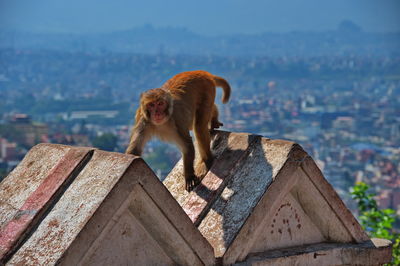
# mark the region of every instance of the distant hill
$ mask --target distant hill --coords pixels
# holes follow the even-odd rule
[[[184,28],[158,28],[148,25],[130,30],[106,33],[91,34],[37,33],[0,31],[0,48],[31,49],[46,49],[76,52],[107,52],[157,54],[159,53],[170,54],[241,56],[314,56],[337,55],[350,55],[391,56],[400,54],[400,33],[367,33],[345,24],[334,31],[314,32],[266,33],[254,35],[232,35],[213,37],[204,36],[191,32]]]

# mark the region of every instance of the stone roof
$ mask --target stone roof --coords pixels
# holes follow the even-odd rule
[[[212,167],[199,186],[189,193],[184,190],[184,179],[182,173],[182,161],[178,163],[162,184],[140,157],[85,148],[51,144],[40,144],[32,148],[23,160],[0,185],[0,262],[8,264],[49,265],[57,263],[63,265],[212,265],[216,264],[271,265],[340,265],[349,264],[370,265],[381,264],[391,260],[391,243],[381,239],[370,240],[315,164],[311,157],[296,143],[280,140],[272,140],[249,134],[218,131],[213,137],[212,148],[215,158]]]
[[[177,264],[184,265],[211,265],[215,261],[211,247],[158,179],[141,158],[118,153],[106,152],[89,148],[77,148],[61,145],[41,144],[32,148],[19,165],[0,185],[0,257],[2,263],[24,265],[52,265],[57,263],[63,265],[127,265],[131,264],[144,265],[154,264],[169,265]]]
[[[224,264],[232,264],[239,261],[251,260],[252,254],[265,254],[264,258],[278,250],[312,245],[315,251],[329,243],[353,244],[371,242],[357,221],[325,178],[313,160],[297,143],[281,140],[273,140],[250,134],[219,131],[214,137],[212,147],[215,159],[214,164],[199,186],[189,193],[185,191],[182,173],[182,162],[178,163],[164,181],[165,185],[203,235],[213,247],[215,256]],[[322,265],[315,258],[313,264]],[[340,259],[333,264],[341,264]]]

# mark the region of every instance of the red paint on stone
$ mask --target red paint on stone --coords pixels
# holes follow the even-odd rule
[[[27,225],[32,219],[34,215],[26,214],[24,214],[12,220],[8,223],[5,226],[0,232],[0,257],[2,257],[10,248],[17,239],[17,238],[25,229]]]
[[[0,230],[0,259],[4,257],[13,247],[13,246],[24,233],[31,225],[38,213],[42,211],[59,189],[71,175],[73,171],[90,151],[86,149],[70,149],[58,163],[52,169],[49,174],[32,194],[28,197],[23,205],[20,209],[18,214],[2,228]]]

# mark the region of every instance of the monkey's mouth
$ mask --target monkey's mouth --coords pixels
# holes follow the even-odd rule
[[[158,125],[162,124],[166,122],[166,117],[163,115],[154,115],[152,119],[153,123],[157,125]]]

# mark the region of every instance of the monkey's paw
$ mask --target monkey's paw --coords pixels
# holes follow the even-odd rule
[[[218,121],[211,121],[210,133],[211,132],[212,132],[216,129],[221,128],[219,127],[223,126],[223,123],[222,123]]]
[[[194,175],[192,175],[188,177],[185,180],[185,189],[189,192],[191,191],[200,183],[200,179],[196,176]]]

